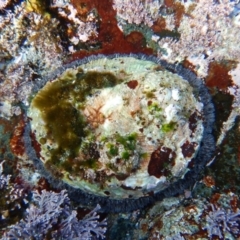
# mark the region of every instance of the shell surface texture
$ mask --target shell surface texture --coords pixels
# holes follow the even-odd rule
[[[158,200],[181,193],[185,189],[190,187],[198,178],[199,174],[206,164],[214,156],[215,144],[212,134],[212,128],[214,121],[214,108],[211,102],[211,97],[201,79],[197,78],[195,74],[179,65],[169,64],[156,58],[143,55],[112,55],[108,56],[98,55],[79,60],[65,66],[54,73],[46,81],[44,86],[34,95],[27,113],[30,120],[25,135],[34,133],[35,140],[40,147],[38,151],[32,147],[28,149],[28,153],[41,173],[55,186],[59,188],[67,188],[72,199],[78,201],[84,199],[85,203],[91,205],[99,203],[105,211],[129,211],[146,206]]]

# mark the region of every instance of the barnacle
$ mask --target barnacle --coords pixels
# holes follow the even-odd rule
[[[31,125],[26,127],[25,136],[32,131],[41,147],[38,158],[32,149],[27,150],[28,156],[34,160],[36,165],[44,176],[55,185],[70,189],[70,196],[78,202],[78,196],[82,195],[88,204],[93,204],[100,201],[106,211],[112,203],[117,206],[114,211],[130,210],[147,205],[157,199],[180,193],[185,187],[189,187],[197,178],[199,173],[213,154],[215,144],[211,133],[214,119],[214,111],[210,96],[202,81],[191,72],[181,67],[168,64],[151,57],[132,55],[114,55],[106,57],[101,55],[74,62],[52,75],[43,88],[34,96],[28,111]]]

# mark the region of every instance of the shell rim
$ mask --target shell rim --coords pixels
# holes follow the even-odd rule
[[[198,78],[195,73],[179,64],[172,64],[153,56],[149,56],[142,54],[116,54],[106,55],[101,54],[97,55],[93,55],[74,61],[59,68],[45,78],[43,80],[41,86],[34,90],[35,93],[44,86],[47,82],[55,79],[61,75],[66,69],[71,68],[96,60],[103,58],[113,59],[120,57],[132,57],[141,60],[151,61],[162,66],[167,70],[180,76],[184,79],[188,81],[195,91],[196,90],[200,98],[201,103],[203,103],[203,124],[204,128],[202,140],[197,154],[194,160],[194,166],[185,174],[183,178],[178,180],[159,192],[154,193],[150,196],[146,196],[135,199],[128,198],[122,199],[116,199],[100,196],[85,192],[78,188],[71,186],[59,179],[54,178],[45,168],[41,160],[37,157],[37,153],[32,145],[30,121],[26,120],[26,125],[23,138],[26,151],[27,157],[32,160],[34,165],[42,177],[46,178],[49,183],[56,189],[66,189],[71,200],[82,205],[93,207],[99,204],[102,212],[110,212],[115,213],[124,212],[128,212],[143,208],[154,203],[168,197],[172,197],[183,193],[185,189],[190,189],[200,177],[205,166],[214,156],[216,148],[216,144],[212,132],[215,119],[215,114],[214,107],[211,96],[203,82],[202,79]]]

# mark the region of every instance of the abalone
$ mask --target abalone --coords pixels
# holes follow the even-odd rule
[[[146,205],[157,200],[180,193],[198,179],[199,173],[214,154],[215,144],[212,134],[212,127],[214,120],[214,108],[211,102],[211,97],[201,79],[197,78],[194,73],[180,66],[171,65],[152,57],[147,57],[143,55],[115,55],[107,56],[99,55],[76,61],[63,67],[46,80],[46,84],[34,95],[27,113],[30,123],[26,132],[33,132],[40,149],[34,156],[33,151],[28,151],[40,171],[55,186],[61,188],[68,188],[73,199],[90,204],[100,203],[102,208],[109,211],[113,203],[115,207],[112,211],[121,211],[132,210]]]

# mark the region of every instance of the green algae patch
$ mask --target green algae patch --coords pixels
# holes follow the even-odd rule
[[[128,160],[130,157],[130,153],[126,151],[122,152],[121,156],[124,160]]]
[[[88,135],[87,122],[84,116],[76,107],[79,102],[83,102],[88,94],[91,94],[92,89],[97,89],[111,87],[122,81],[116,79],[113,74],[109,73],[88,72],[87,74],[83,74],[79,68],[77,73],[69,71],[60,77],[61,81],[57,81],[47,84],[36,96],[32,101],[32,106],[40,111],[42,118],[45,123],[46,132],[48,137],[57,144],[57,148],[50,150],[50,159],[47,161],[51,161],[54,163],[59,162],[63,155],[65,159],[62,167],[65,169],[67,165],[67,159],[72,159],[76,157],[82,142],[82,139]],[[89,159],[81,164],[84,166],[93,166],[93,159]],[[44,144],[47,138],[41,138],[40,143]]]
[[[195,155],[199,147],[203,130],[202,119],[196,125],[194,135],[189,125],[189,116],[195,112],[201,114],[202,106],[194,96],[193,89],[188,82],[177,75],[164,70],[158,71],[159,65],[149,60],[137,59],[133,57],[119,57],[111,59],[103,58],[92,60],[80,65],[72,65],[50,81],[32,98],[28,113],[32,130],[41,147],[40,154],[40,159],[51,174],[72,186],[94,194],[114,198],[125,198],[130,195],[136,197],[144,196],[146,192],[164,188],[170,182],[181,177],[187,170],[188,164]],[[191,156],[185,157],[182,152],[182,146],[185,142],[194,143],[194,150]]]
[[[109,149],[108,153],[112,156],[117,156],[118,154],[118,148],[112,144],[109,144]]]
[[[162,131],[167,133],[168,132],[173,131],[176,125],[176,123],[174,122],[169,122],[171,123],[163,124],[162,127],[161,131],[162,129]]]
[[[116,136],[116,142],[121,144],[123,145],[125,149],[133,151],[136,147],[137,133],[133,133],[125,136],[120,136],[118,133]]]
[[[148,103],[148,108],[149,112],[160,112],[163,110],[161,109],[163,108],[159,107],[159,104],[155,102],[156,103],[150,103],[152,102]]]

